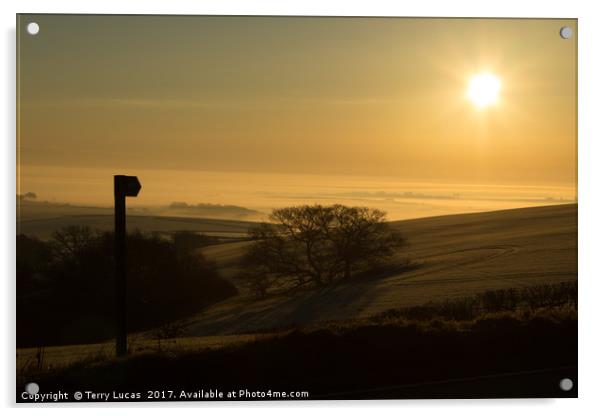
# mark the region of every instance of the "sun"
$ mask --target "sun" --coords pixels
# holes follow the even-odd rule
[[[494,104],[498,101],[499,92],[501,88],[501,83],[498,77],[488,72],[484,72],[475,75],[470,79],[467,91],[467,95],[470,100],[476,107],[480,109],[488,107]]]

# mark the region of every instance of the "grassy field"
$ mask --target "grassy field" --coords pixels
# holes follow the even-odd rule
[[[62,346],[52,346],[40,348],[17,348],[17,368],[18,380],[23,381],[23,377],[29,377],[33,374],[46,372],[70,366],[79,363],[95,363],[108,361],[115,358],[115,343],[111,341],[103,343]],[[200,349],[207,350],[218,349],[260,340],[270,336],[270,334],[245,334],[225,336],[187,337],[168,339],[154,339],[148,334],[139,334],[128,337],[128,347],[130,355],[137,355],[163,352],[177,354]]]
[[[509,288],[525,288],[533,285],[575,281],[577,277],[577,205],[560,205],[483,213],[436,217],[392,223],[408,238],[410,245],[399,254],[400,258],[408,258],[417,265],[414,269],[399,274],[393,273],[375,278],[350,281],[326,288],[309,290],[291,295],[275,295],[259,300],[247,290],[243,282],[234,279],[238,271],[237,262],[247,242],[239,241],[214,245],[203,249],[204,255],[217,263],[222,275],[233,280],[241,289],[240,295],[210,307],[184,322],[184,337],[175,341],[165,341],[162,347],[190,348],[219,347],[253,340],[255,335],[241,335],[256,332],[266,333],[287,327],[314,325],[329,321],[357,320],[379,315],[391,310],[462,298],[490,290]],[[94,357],[111,356],[113,347],[111,342],[103,344],[44,348],[44,365],[57,367]],[[159,346],[151,332],[133,335],[132,347],[134,352],[156,351]],[[37,349],[23,349],[18,351],[18,365],[24,367],[36,362]],[[181,219],[177,226],[194,224],[208,228],[210,221]],[[214,221],[215,226],[230,227],[230,222]],[[170,219],[163,218],[166,224],[171,224]],[[238,224],[239,230],[248,224]]]
[[[322,289],[309,290],[293,295],[278,295],[259,300],[246,290],[243,282],[236,281],[242,294],[207,309],[189,321],[188,335],[196,336],[237,333],[265,328],[314,323],[327,320],[353,319],[370,316],[392,308],[423,304],[427,302],[463,297],[488,290],[576,280],[577,276],[577,205],[572,204],[470,214],[444,216],[396,222],[392,224],[408,238],[409,246],[398,254],[399,259],[407,258],[417,266],[413,270],[367,279],[357,280]],[[236,276],[236,263],[246,242],[234,242],[204,248],[204,254],[223,268],[226,276]]]
[[[79,207],[52,208],[48,211],[39,210],[37,206],[35,211],[26,211],[25,215],[18,221],[18,232],[28,235],[34,235],[42,239],[48,239],[54,231],[70,225],[88,226],[93,229],[104,231],[112,231],[114,227],[114,217],[111,209],[97,208],[86,209]],[[129,231],[138,229],[147,232],[154,232],[162,234],[168,234],[178,231],[188,231],[202,233],[212,236],[237,239],[246,236],[248,228],[254,224],[253,222],[221,219],[214,219],[168,216],[159,216],[140,213],[136,212],[128,212],[127,227]]]

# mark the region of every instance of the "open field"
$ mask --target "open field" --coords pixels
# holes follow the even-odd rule
[[[133,215],[128,212],[127,227],[129,231],[138,229],[145,232],[154,232],[162,234],[167,234],[179,231],[188,231],[202,233],[211,236],[229,238],[240,238],[245,236],[249,227],[255,223],[249,222],[232,220],[146,215]],[[114,219],[112,211],[104,213],[95,213],[101,209],[91,208],[91,213],[86,214],[78,207],[78,214],[68,215],[62,213],[54,218],[45,216],[21,219],[18,223],[18,232],[28,235],[34,235],[42,239],[48,239],[54,231],[70,225],[87,226],[93,229],[104,231],[112,231],[114,227]]]
[[[389,309],[466,296],[487,290],[573,280],[577,278],[577,204],[562,205],[426,218],[392,223],[407,237],[410,245],[399,253],[399,258],[407,258],[419,266],[412,270],[372,279],[356,280],[317,290],[310,290],[290,296],[280,295],[258,300],[241,286],[241,295],[227,300],[208,309],[191,320],[188,329],[191,336],[231,334],[262,329],[331,320],[360,318],[376,314]],[[235,276],[237,254],[246,242],[235,242],[204,248],[205,255],[223,268],[227,276]]]
[[[464,297],[489,290],[573,281],[577,278],[577,205],[572,205],[555,206],[427,218],[393,223],[408,238],[410,245],[398,255],[402,258],[407,257],[417,264],[417,268],[402,273],[368,279],[358,279],[322,289],[307,290],[293,295],[275,295],[259,300],[246,290],[244,283],[234,278],[238,270],[237,262],[247,241],[239,241],[219,244],[202,249],[206,257],[216,262],[222,275],[233,280],[241,288],[241,294],[210,307],[185,322],[185,337],[175,341],[178,347],[188,345],[196,348],[227,345],[251,340],[255,335],[242,335],[256,331],[268,333],[279,328],[300,325],[311,325],[326,321],[362,319],[393,309]],[[47,347],[44,352],[45,362],[58,366],[104,354],[111,356],[113,344],[109,343],[80,346]],[[135,352],[158,350],[158,341],[149,333],[134,334],[132,346]],[[23,366],[35,360],[37,349],[20,349],[18,363]],[[207,224],[200,220],[183,219],[182,224]],[[174,341],[164,341],[166,346]]]
[[[41,370],[46,370],[60,368],[72,365],[79,362],[99,362],[115,358],[115,344],[112,340],[104,343],[46,347],[40,348],[17,348],[17,374],[26,373],[39,366]],[[266,334],[247,334],[224,336],[217,336],[168,339],[152,339],[146,334],[129,336],[128,343],[129,353],[135,355],[161,352],[180,353],[192,350],[204,349],[208,350],[217,349],[259,340],[270,336]]]

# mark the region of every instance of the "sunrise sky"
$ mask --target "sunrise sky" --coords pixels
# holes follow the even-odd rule
[[[264,209],[300,201],[376,201],[394,212],[395,218],[541,204],[557,200],[575,201],[576,193],[576,20],[561,20],[244,17],[21,15],[19,24],[18,75],[19,193],[35,192],[39,199],[72,203],[111,205],[113,173],[139,175],[144,189],[133,204],[153,205],[179,201],[235,204]],[[470,83],[491,75],[499,84],[494,99],[481,107],[470,93]],[[28,35],[24,26],[33,20],[41,25],[38,36]],[[562,26],[572,26],[574,37],[565,41],[558,35]],[[448,196],[472,202],[450,204]]]

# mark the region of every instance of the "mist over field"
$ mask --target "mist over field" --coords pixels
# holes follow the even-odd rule
[[[576,202],[576,190],[572,184],[560,185],[541,184],[523,185],[510,183],[505,185],[494,184],[441,183],[397,181],[393,178],[365,176],[278,174],[243,172],[162,171],[136,170],[136,174],[142,180],[144,192],[127,203],[132,214],[143,214],[248,220],[253,221],[265,220],[273,208],[309,203],[369,206],[386,211],[388,220],[396,220],[471,212],[477,212]],[[22,193],[35,192],[37,201],[91,208],[82,209],[81,214],[94,207],[104,207],[108,214],[112,203],[112,171],[105,169],[43,168],[26,168],[22,170]],[[44,210],[51,212],[52,206],[48,205],[35,211],[43,215]],[[21,211],[26,220],[31,210],[25,205]],[[70,208],[69,213],[77,215],[75,208]]]

